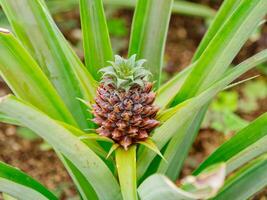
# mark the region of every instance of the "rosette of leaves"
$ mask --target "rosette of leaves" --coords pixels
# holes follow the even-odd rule
[[[231,62],[266,14],[267,8],[267,0],[245,0],[239,1],[225,0],[198,48],[190,66],[163,85],[159,82],[163,63],[164,49],[173,0],[138,0],[135,11],[132,25],[128,59],[113,56],[102,1],[98,0],[80,0],[80,7],[85,57],[85,66],[77,57],[53,21],[43,0],[0,0],[1,5],[12,27],[13,33],[4,29],[0,29],[0,73],[14,94],[1,98],[0,103],[0,120],[4,122],[28,128],[37,134],[52,146],[70,174],[82,199],[121,200],[194,199],[246,199],[265,186],[267,182],[266,177],[267,115],[264,114],[241,130],[232,138],[220,147],[198,167],[192,176],[188,177],[177,187],[170,182],[178,178],[185,159],[201,124],[209,103],[215,95],[245,72],[267,60],[267,50],[262,51],[233,68],[230,67]],[[21,200],[52,200],[58,198],[38,182],[19,170],[0,162],[0,191]],[[139,113],[134,107],[142,108]],[[107,61],[112,61],[107,69]]]

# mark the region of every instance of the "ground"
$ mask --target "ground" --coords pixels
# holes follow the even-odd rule
[[[0,160],[17,167],[26,172],[41,182],[46,186],[60,195],[62,200],[73,199],[76,197],[76,192],[69,176],[52,150],[45,150],[41,147],[43,143],[42,139],[30,140],[22,138],[16,134],[16,127],[9,125],[0,124]],[[196,48],[206,30],[205,22],[201,19],[192,17],[173,15],[171,19],[171,24],[166,47],[165,60],[166,65],[165,70],[167,79],[175,73],[188,66]],[[218,147],[222,143],[229,139],[229,135],[225,135],[210,128],[201,129],[190,151],[189,157],[186,162],[181,176],[189,175],[198,164]],[[265,25],[261,31],[261,36],[256,42],[248,41],[233,63],[238,63],[246,58],[267,47],[267,26]],[[237,114],[243,118],[251,121],[261,114],[267,111],[267,98],[258,101],[259,106],[258,109],[250,113],[243,113],[237,110]],[[126,25],[129,29],[132,14],[129,10],[124,10],[115,13],[114,16],[126,19]],[[241,78],[249,77],[256,74],[261,74],[266,81],[266,76],[257,70],[252,70]],[[2,81],[0,87],[0,95],[2,96],[10,91]],[[253,198],[262,200],[267,199],[267,191],[263,190],[260,194]],[[65,36],[74,43],[78,42],[69,31],[64,30]],[[71,19],[78,20],[76,12],[66,13],[67,19]],[[201,1],[217,9],[219,4],[206,0]],[[126,44],[118,50],[121,54],[125,54],[128,34],[124,39],[126,38]],[[239,87],[235,88],[242,99],[242,93]],[[82,57],[80,50],[79,55]]]

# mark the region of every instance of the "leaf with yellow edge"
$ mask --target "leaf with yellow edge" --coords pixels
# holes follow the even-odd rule
[[[107,156],[106,157],[107,160],[113,152],[119,147],[119,144],[115,143],[114,143],[110,149]]]
[[[225,177],[225,164],[219,164],[214,166],[204,173],[200,175],[195,177],[191,176],[188,177],[184,184],[178,187],[165,176],[159,174],[155,174],[149,177],[141,183],[138,189],[138,194],[139,192],[140,199],[145,200],[189,200],[208,199],[214,196],[214,195],[220,188],[223,185]]]
[[[186,191],[195,193],[195,195],[203,195],[203,198],[210,198],[214,196],[224,184],[225,179],[226,175],[226,164],[224,163],[218,163],[207,168],[207,169],[197,176],[188,176],[184,179],[182,181],[182,189],[186,190]]]
[[[93,133],[89,133],[91,134],[86,134],[79,136],[79,139],[82,140],[92,140],[101,141],[113,143],[115,142],[111,139],[107,137],[101,136],[97,134]]]
[[[125,150],[125,149],[121,147],[117,149],[115,153],[117,170],[122,194],[124,200],[138,200],[137,191],[136,169],[136,145],[132,145],[132,146],[127,149],[129,150]]]
[[[138,143],[145,146],[146,147],[158,154],[161,158],[167,162],[167,161],[162,154],[156,145],[152,140],[151,138],[148,138],[144,141],[139,141]]]
[[[167,109],[163,111],[158,114],[156,119],[160,121],[160,122],[164,122],[168,120],[170,118],[179,110],[183,107],[187,105],[190,100],[191,99],[187,100],[179,104],[174,107]]]

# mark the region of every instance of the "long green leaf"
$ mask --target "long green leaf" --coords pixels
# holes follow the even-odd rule
[[[58,120],[61,120],[71,124],[75,125],[75,122],[71,115],[53,87],[52,85],[33,59],[11,33],[7,32],[0,32],[0,71],[1,75],[5,81],[11,89],[15,95],[29,102],[44,112]]]
[[[201,123],[206,112],[207,106],[204,106],[199,113],[198,113],[192,118],[187,121],[176,134],[171,140],[166,149],[164,153],[164,155],[165,159],[169,161],[167,162],[161,159],[159,167],[156,172],[159,173],[167,175],[171,180],[175,181],[178,177],[181,169],[182,169],[184,161],[186,158],[188,154],[189,148],[187,147],[191,146],[199,130]]]
[[[57,198],[41,184],[32,178],[21,171],[2,162],[0,162],[0,192],[3,192],[21,200],[57,200]]]
[[[2,196],[3,196],[3,200],[18,200],[13,197],[5,193],[3,193]]]
[[[180,89],[186,78],[190,73],[192,70],[194,66],[194,64],[192,64],[182,71],[176,75],[166,83],[159,88],[157,92],[157,97],[155,101],[155,104],[159,106],[163,109],[167,108],[171,102],[172,102],[175,97],[177,93]]]
[[[230,17],[234,10],[240,2],[242,0],[225,0],[219,10],[216,16],[204,37],[201,42],[194,56],[193,61],[194,63],[187,67],[186,69],[179,73],[175,76],[169,81],[159,88],[158,94],[158,98],[156,101],[157,104],[163,108],[164,108],[171,102],[172,102],[185,80],[188,75],[192,70],[192,68],[196,65],[196,61],[207,47],[212,39],[217,34],[219,29],[223,27],[222,24]],[[174,102],[173,105],[175,104]]]
[[[263,0],[243,0],[238,7],[222,26],[222,27],[214,37],[211,41],[208,46],[196,62],[196,65],[186,80],[179,92],[174,101],[174,105],[184,100],[194,96],[208,87],[217,80],[222,77],[224,73],[238,52],[254,30],[255,30],[261,20],[266,13],[267,7],[267,1]]]
[[[4,123],[11,124],[19,126],[21,125],[15,120],[7,116],[2,113],[0,113],[0,122]]]
[[[91,184],[99,198],[104,200],[115,199],[113,200],[121,199],[120,189],[117,181],[111,172],[103,161],[89,148],[82,142],[67,129],[59,123],[39,111],[35,108],[23,102],[12,96],[8,96],[1,99],[0,106],[0,112],[5,114],[12,118],[16,119],[20,123],[26,127],[27,127],[36,133],[45,140],[57,150],[61,153],[76,166],[86,179]]]
[[[194,121],[202,118],[201,115],[197,115],[195,119],[193,120],[191,119],[192,124],[186,125],[185,123],[184,128],[181,128],[175,137],[171,141],[168,146],[164,156],[169,160],[168,164],[162,161],[159,168],[158,171],[162,173],[167,173],[168,176],[173,179],[176,179],[181,168],[184,160],[196,134],[198,129]],[[210,41],[218,31],[218,30],[226,19],[233,11],[239,2],[240,1],[226,0],[221,8],[218,13],[210,28],[204,38],[195,56],[195,61],[204,50]],[[175,92],[169,92],[162,95],[159,93],[162,97],[162,102],[166,103],[166,95],[170,96],[171,95],[175,94]],[[172,83],[179,83],[175,80],[177,76],[172,80],[167,84],[173,86],[175,85]],[[186,135],[186,139],[183,137],[180,135]],[[186,126],[189,131],[185,132]],[[191,130],[195,128],[195,133]],[[179,84],[184,80],[180,79],[181,80]],[[180,86],[178,85],[177,92]],[[166,83],[167,90],[168,88]]]
[[[225,73],[222,79],[218,81],[209,88],[196,97],[191,99],[187,104],[187,105],[178,110],[176,114],[175,114],[170,118],[162,125],[156,129],[152,137],[153,141],[155,142],[159,149],[162,149],[167,143],[180,129],[189,119],[193,117],[195,113],[199,112],[201,108],[209,102],[219,91],[223,90],[225,86],[229,84],[238,77],[250,69],[257,65],[266,61],[267,59],[267,50],[264,50],[247,60]],[[148,167],[156,155],[152,152],[145,149],[141,149],[138,153],[137,174],[139,179],[142,177],[148,168]]]
[[[29,51],[37,61],[40,66],[54,85],[78,124],[83,128],[87,128],[90,124],[86,119],[91,117],[84,104],[77,100],[77,97],[88,100],[93,101],[93,95],[95,92],[95,82],[91,76],[73,51],[56,26],[43,1],[29,0],[0,0],[0,2],[17,36],[23,44]]]
[[[42,90],[47,93],[47,96],[51,99],[55,101],[59,98],[57,96],[55,99],[53,95],[45,90],[49,90],[45,83],[41,83],[33,81],[29,82],[32,78],[32,74],[37,74],[35,73],[31,73],[28,69],[28,71],[24,70],[23,72],[25,77],[25,83],[24,87],[25,87],[28,82],[29,86],[28,87],[32,89],[25,93],[25,88],[19,87],[15,88],[15,94],[23,94],[18,96],[28,101],[34,105],[39,108],[43,108],[42,110],[47,113],[51,103],[47,103],[42,96]],[[87,181],[83,176],[82,178],[81,172],[72,165],[71,167],[71,162],[67,160],[63,157],[58,154],[68,170],[77,186],[84,200],[88,198],[92,199],[94,192],[90,192],[91,188],[90,184]],[[20,65],[18,64],[12,73],[14,73],[14,79],[11,79],[10,84],[11,85],[17,84],[21,86],[21,80],[17,79],[17,72],[20,71]],[[60,110],[60,105],[61,104],[57,103],[53,105],[53,109],[58,110],[59,116],[50,114],[51,117],[61,120],[60,115],[64,115],[65,112],[62,110]],[[22,63],[22,69],[26,67],[31,67],[32,64]],[[86,73],[81,72],[80,71],[82,80],[86,77]],[[64,121],[73,124],[75,124],[74,120],[72,119],[73,122],[65,118]],[[17,49],[10,45],[8,50]],[[43,77],[36,77],[36,80],[43,80]],[[42,103],[43,107],[39,107],[38,103]],[[19,57],[20,53],[15,53],[13,56],[17,55]],[[10,69],[9,64],[4,67],[9,67],[9,71]],[[16,60],[14,57],[9,60]],[[25,95],[28,95],[29,98],[25,98]],[[39,100],[35,102],[35,97]],[[79,102],[78,101],[75,96],[75,101]],[[35,43],[39,45],[39,41]],[[24,55],[21,56],[26,58]],[[38,90],[39,86],[41,89]],[[75,56],[72,57],[76,59]],[[77,60],[78,64],[80,62]],[[11,88],[14,89],[12,85]],[[82,108],[85,110],[87,108]],[[70,60],[73,61],[75,60]]]
[[[198,47],[197,50],[194,55],[193,60],[194,61],[196,61],[201,55],[207,47],[220,28],[221,28],[223,23],[230,17],[234,10],[240,2],[242,0],[225,0],[221,6],[210,26],[204,37]]]
[[[166,177],[162,175],[161,175],[156,174],[148,178],[139,186],[138,191],[141,200],[163,200],[161,199],[168,200],[196,200],[200,196],[196,196],[183,190],[179,188],[174,184]]]
[[[26,51],[16,39],[10,33],[5,31],[0,33],[0,71],[1,75],[5,80],[16,96],[30,103],[44,112],[54,119],[62,121],[73,125],[77,125],[76,124],[73,118],[62,101],[54,88],[47,78],[30,55]],[[78,170],[70,166],[66,166],[74,181],[77,182],[81,182],[81,185],[77,184],[77,187],[80,188],[84,187],[86,192],[90,188],[90,184],[85,184]],[[0,120],[3,122],[9,123],[17,125],[21,125],[17,120],[13,119],[2,113],[0,115]],[[58,154],[63,162],[66,164],[69,163],[63,159],[65,158]],[[84,190],[79,192],[83,194]],[[91,141],[90,144],[94,144]],[[71,168],[73,172],[69,170]],[[76,174],[78,177],[77,179]]]
[[[172,180],[176,179],[181,168],[185,157],[186,157],[190,147],[194,139],[198,129],[194,120],[200,120],[199,123],[203,117],[198,114],[195,119],[191,119],[192,124],[187,125],[185,124],[183,128],[181,128],[175,137],[171,141],[168,146],[164,156],[169,160],[168,164],[162,161],[159,168],[158,171],[162,173],[166,173]],[[212,38],[218,31],[219,27],[233,11],[235,6],[240,2],[238,1],[226,0],[224,3],[217,16],[205,37],[197,54],[199,55],[203,52],[201,52]],[[178,83],[175,78],[167,84],[174,86],[173,82]],[[175,94],[175,92],[171,93],[162,94],[169,96]],[[163,102],[167,103],[166,99],[162,98]],[[194,129],[195,126],[195,133],[190,129]],[[180,84],[184,80],[180,79]],[[181,136],[182,135],[186,136],[186,139]],[[189,131],[185,131],[184,129],[189,129]],[[202,111],[205,112],[205,110]]]
[[[248,199],[254,194],[262,189],[267,186],[267,154],[265,154],[254,160],[252,161],[239,170],[231,176],[229,178],[226,182],[225,185],[214,199],[215,200],[223,200],[228,199],[241,200]]]
[[[97,195],[92,186],[85,177],[76,167],[72,162],[65,157],[58,153],[57,154],[63,163],[71,177],[80,194],[82,198],[82,200],[98,200],[98,199]]]
[[[155,174],[149,177],[139,186],[138,190],[141,200],[177,200],[208,199],[211,197],[213,197],[223,184],[225,177],[225,164],[222,163],[211,167],[204,173],[196,177],[192,176],[186,177],[185,180],[182,180],[182,184],[180,188],[179,188],[163,175]]]
[[[194,63],[187,67],[186,68],[186,69],[179,73],[166,83],[158,89],[158,97],[156,100],[156,104],[164,108],[171,102],[172,102],[176,95],[180,89],[186,78],[192,70],[192,69],[196,64],[195,60],[196,61],[200,56],[206,48],[212,39],[218,31],[222,26],[222,25],[233,11],[234,10],[234,6],[235,4],[236,6],[239,1],[233,0],[225,0],[219,10],[216,16],[204,37],[201,41],[201,42],[195,54],[193,59]]]
[[[107,61],[113,60],[113,55],[106,21],[102,1],[98,0],[80,0],[80,5],[81,21],[83,36],[83,42],[85,57],[85,62],[88,69],[94,77],[94,78],[99,80],[101,74],[97,72],[103,67],[107,66]]]
[[[250,160],[263,153],[267,151],[267,113],[265,113],[235,135],[228,141],[221,146],[202,163],[196,170],[193,174],[198,174],[206,168],[218,162],[227,162],[227,173],[230,173]]]
[[[67,170],[71,176],[83,199],[84,200],[88,199],[93,200],[93,199],[97,200],[98,199],[94,191],[91,186],[81,173],[68,159],[63,156],[58,152],[57,153],[57,154],[67,169]],[[19,126],[22,126],[19,122],[7,116],[2,113],[0,113],[0,122],[11,124]],[[88,146],[91,146],[91,143],[88,143]]]
[[[88,199],[93,200],[98,200],[98,199],[94,191],[91,186],[86,179],[77,168],[73,165],[71,161],[69,161],[66,157],[62,156],[59,152],[56,152],[60,159],[63,163],[71,176],[83,199],[84,200]],[[2,122],[15,125],[22,126],[19,122],[7,116],[2,113],[0,113],[0,122]],[[87,143],[89,147],[91,147],[91,143]],[[79,136],[79,134],[75,134],[78,136]]]
[[[129,56],[136,54],[138,59],[147,59],[146,67],[152,72],[154,81],[157,81],[157,86],[161,85],[159,81],[161,75],[165,45],[169,23],[171,13],[171,9],[173,0],[138,0],[136,8],[132,25],[129,52]]]
[[[128,200],[137,200],[137,191],[136,170],[136,146],[131,146],[127,151],[121,148],[119,148],[115,151],[116,157],[116,162],[118,173],[121,188],[123,197],[123,199]]]

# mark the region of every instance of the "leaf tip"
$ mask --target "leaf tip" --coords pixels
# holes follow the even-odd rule
[[[8,34],[12,33],[7,29],[3,28],[0,28],[0,33]]]
[[[106,159],[108,159],[114,151],[118,148],[119,148],[119,145],[115,143],[116,144],[113,144],[109,151],[107,157],[106,155]]]

